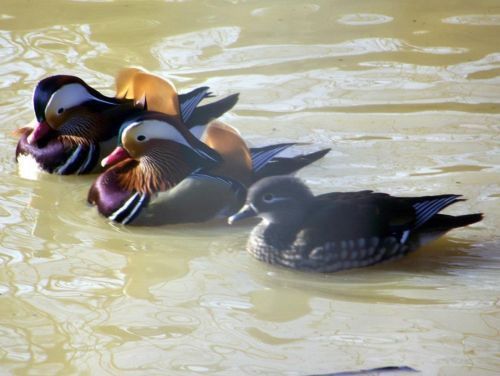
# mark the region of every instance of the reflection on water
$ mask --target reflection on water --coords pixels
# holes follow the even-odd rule
[[[0,172],[3,176],[0,195],[0,373],[75,374],[193,374],[308,374],[406,364],[429,374],[497,374],[499,235],[499,90],[500,52],[497,45],[500,9],[496,0],[427,2],[353,1],[238,1],[210,2],[53,2],[41,8],[27,2],[6,2],[0,14]],[[469,200],[450,209],[450,213],[485,212],[485,222],[459,231],[399,261],[333,275],[314,275],[285,270],[258,263],[243,251],[250,225],[228,227],[222,223],[154,228],[126,228],[109,224],[84,202],[92,177],[62,177],[42,175],[35,182],[19,177],[13,157],[16,140],[9,135],[13,129],[32,121],[31,94],[37,80],[53,73],[74,73],[104,92],[112,93],[112,75],[122,66],[136,63],[174,80],[181,91],[207,84],[217,96],[239,91],[241,100],[225,119],[239,128],[252,145],[295,140],[333,149],[324,160],[300,173],[315,191],[374,189],[402,195],[459,193]]]
[[[469,25],[474,26],[500,26],[500,15],[463,15],[459,16],[454,16],[445,18],[441,21],[444,23],[455,24]]]

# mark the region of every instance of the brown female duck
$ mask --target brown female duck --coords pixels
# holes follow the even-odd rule
[[[250,188],[246,203],[239,212],[229,218],[229,224],[248,217],[260,216],[262,220],[251,232],[246,249],[259,260],[273,264],[306,271],[331,272],[372,265],[404,256],[453,229],[476,223],[482,219],[482,214],[472,214],[456,216],[438,214],[446,207],[462,200],[456,195],[449,194],[434,196],[410,197],[393,197],[388,194],[369,191],[351,192],[336,192],[314,196],[307,186],[297,178],[281,176],[262,179]]]

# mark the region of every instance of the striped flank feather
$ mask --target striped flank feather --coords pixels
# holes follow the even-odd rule
[[[146,206],[149,200],[148,199],[148,194],[136,192],[117,210],[108,218],[111,220],[123,224],[127,224],[131,222],[139,213],[142,208]]]
[[[97,147],[93,144],[89,144],[89,149],[87,153],[87,156],[83,163],[78,169],[75,174],[84,174],[90,172],[98,157],[99,152]]]
[[[82,154],[83,150],[83,145],[80,144],[74,151],[64,164],[58,167],[54,170],[54,173],[62,175],[70,173],[70,171],[74,169],[75,165],[79,158]]]

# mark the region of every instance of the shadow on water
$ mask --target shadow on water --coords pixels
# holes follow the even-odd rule
[[[471,241],[459,240],[445,237],[408,255],[402,259],[388,262],[365,268],[354,269],[331,274],[319,274],[287,270],[283,268],[270,266],[254,260],[248,262],[259,264],[248,270],[252,277],[260,284],[267,287],[267,295],[274,291],[278,300],[287,294],[283,292],[289,290],[288,295],[301,291],[315,297],[364,303],[369,302],[384,302],[411,305],[444,304],[448,300],[442,296],[436,297],[425,293],[446,286],[451,280],[459,284],[455,279],[460,280],[461,276],[481,270],[486,271],[490,268],[499,267],[491,264],[493,260],[481,254],[485,246]],[[414,297],[406,295],[403,290],[417,292]],[[490,247],[499,247],[496,243],[492,242]],[[496,260],[500,261],[498,255]]]

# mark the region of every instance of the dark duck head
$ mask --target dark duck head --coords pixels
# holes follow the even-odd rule
[[[128,120],[122,125],[119,135],[119,143],[115,150],[102,161],[102,165],[109,168],[101,174],[92,186],[89,192],[88,201],[98,206],[98,210],[104,215],[115,220],[120,218],[113,214],[126,212],[131,197],[145,197],[140,205],[146,205],[148,200],[160,192],[168,190],[175,186],[188,175],[196,170],[203,169],[208,169],[220,163],[222,159],[218,153],[199,140],[180,122],[174,117],[156,112],[146,112]]]
[[[257,216],[261,217],[266,223],[275,224],[287,224],[293,230],[304,221],[304,218],[314,197],[310,189],[299,180],[288,176],[277,176],[270,178],[264,178],[257,183],[251,186],[248,192],[246,202],[238,213],[229,218],[230,224],[242,219]]]
[[[63,134],[90,139],[97,137],[91,133],[93,124],[92,114],[101,112],[106,109],[114,107],[125,102],[114,98],[105,96],[91,87],[78,77],[65,75],[56,75],[41,80],[35,88],[33,99],[35,114],[38,124],[29,136],[27,140],[30,144],[34,144],[52,131],[58,131]]]
[[[78,77],[63,75],[58,75],[43,79],[36,86],[33,97],[36,120],[35,128],[22,128],[17,132],[20,136],[16,151],[16,158],[20,165],[20,172],[25,168],[24,161],[33,159],[38,169],[53,173],[64,174],[77,174],[88,173],[97,165],[102,144],[117,135],[118,128],[114,121],[124,120],[126,115],[137,109],[132,100],[107,97],[91,87]]]
[[[456,195],[447,195],[412,197],[394,197],[387,194],[369,191],[351,192],[337,192],[314,196],[308,188],[298,179],[291,177],[267,177],[254,184],[249,190],[246,203],[239,212],[229,218],[229,224],[248,217],[258,216],[263,219],[252,231],[246,249],[258,259],[269,263],[307,271],[331,272],[358,267],[366,266],[401,257],[453,229],[475,223],[482,219],[482,214],[472,214],[456,216],[445,215],[438,213],[448,206],[462,200]]]

